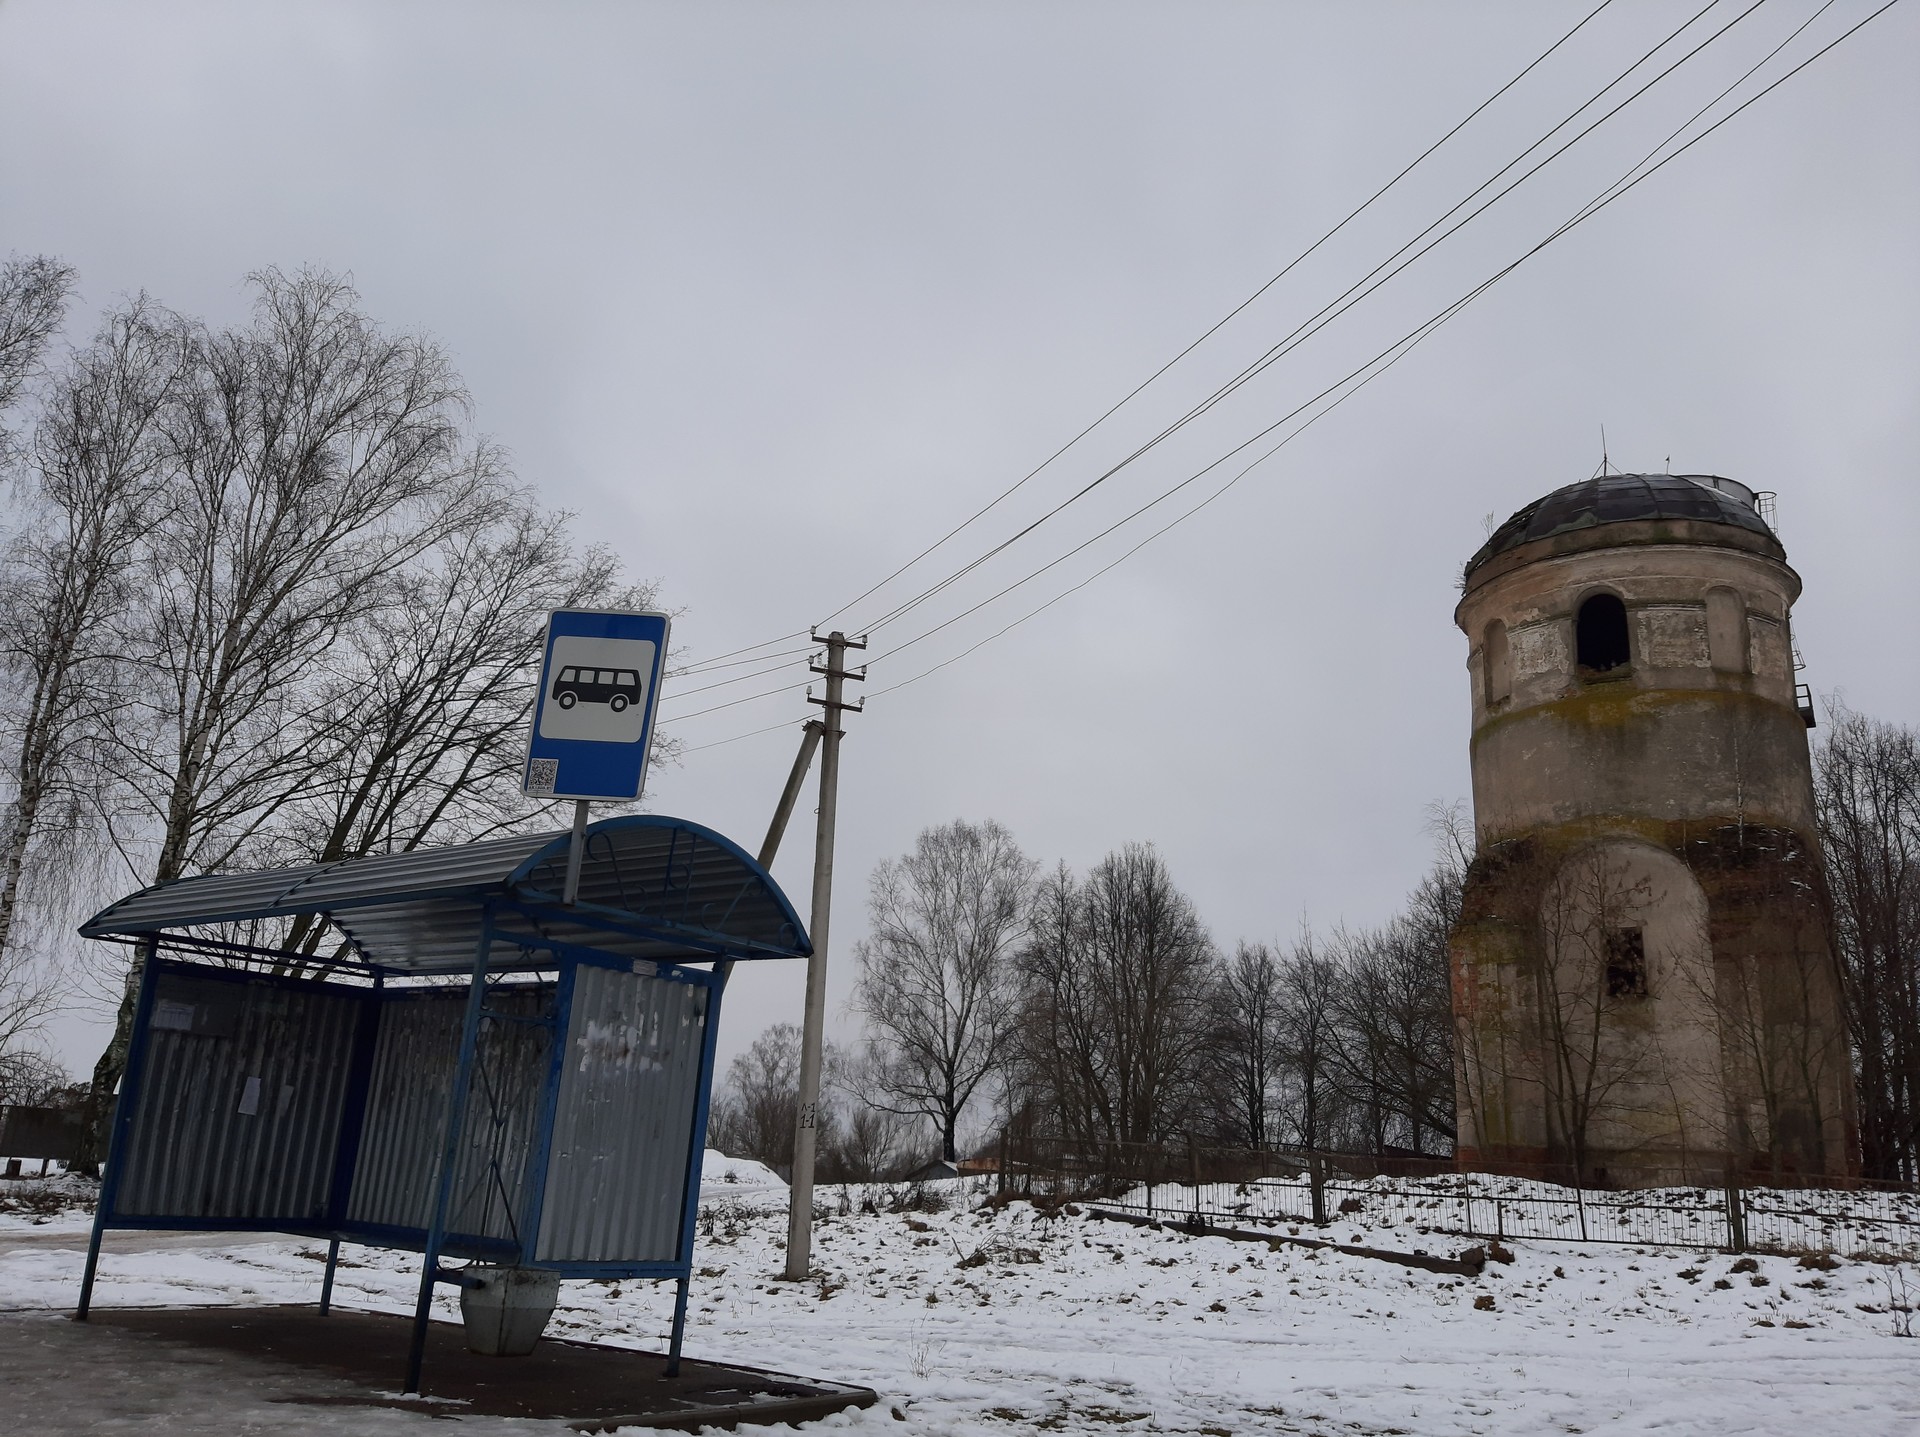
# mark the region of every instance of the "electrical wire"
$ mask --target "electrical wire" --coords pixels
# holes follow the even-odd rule
[[[805,658],[791,659],[745,674],[688,689],[677,689],[662,696],[660,702],[665,703],[700,693],[759,678],[807,662]]]
[[[1342,231],[1483,112],[1572,39],[1583,28],[1611,5],[1612,0],[1604,0],[1558,39],[1462,118],[1391,178],[1241,302],[1020,479],[880,581],[831,612],[814,626],[816,630],[885,587],[967,528],[1031,481],[1275,286],[1284,277]]]
[[[669,672],[667,677],[680,678],[747,664],[758,663],[791,655],[801,655],[813,652],[817,645],[806,645],[791,649],[724,662],[718,660],[700,661]]]
[[[1589,99],[1467,197],[1401,247],[1234,378],[1142,446],[1039,517],[947,577],[864,626],[864,632],[875,633],[952,585],[1074,504],[1308,340],[1489,209],[1760,8],[1768,0],[1755,0],[1735,17],[1464,218],[1375,281],[1381,269],[1448,218],[1534,150],[1663,49],[1721,1],[1712,0]]]
[[[905,680],[874,691],[871,698],[893,692],[954,663],[1092,582],[1157,538],[1204,509],[1281,448],[1389,368],[1488,289],[1582,223],[1597,214],[1899,2],[1890,0],[1760,90],[1698,135],[1641,174],[1638,170],[1800,35],[1834,2],[1827,0],[1807,20],[1661,142],[1653,151],[1529,250],[1487,278],[1357,370],[1230,453],[1237,453],[1366,371],[1365,377],[1202,500],[1089,576],[964,651]],[[971,608],[874,660],[877,664],[1023,585],[1186,487],[1222,461],[1174,486],[1078,547]]]
[[[726,738],[681,749],[681,754],[689,754],[738,742],[778,730],[791,729],[804,720],[790,719]]]
[[[1193,482],[1236,453],[1242,452],[1263,437],[1358,377],[1359,382],[1251,462],[1207,497],[1137,543],[1094,573],[965,650],[906,679],[874,692],[873,697],[896,691],[960,660],[990,642],[1031,619],[1112,569],[1154,540],[1202,510],[1295,437],[1396,363],[1433,332],[1464,309],[1475,299],[1568,233],[1599,213],[1710,136],[1774,90],[1824,56],[1897,4],[1901,0],[1888,0],[1829,42],[1773,80],[1670,154],[1643,170],[1650,158],[1669,144],[1808,28],[1834,1],[1828,0],[1757,63],[1671,134],[1644,159],[1531,248],[1484,280],[1403,337],[1309,401],[1280,419],[1202,470],[1133,512],[1123,523],[1143,513]],[[996,594],[999,598],[1113,531],[1115,525],[1039,570]],[[806,686],[794,684],[678,717],[689,718]],[[792,720],[697,747],[702,748],[719,746],[791,725]],[[917,636],[910,644],[948,626],[963,614]],[[878,664],[895,656],[908,645],[904,645],[874,660]],[[975,605],[968,615],[984,605]]]

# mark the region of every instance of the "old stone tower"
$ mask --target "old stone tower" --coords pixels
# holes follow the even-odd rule
[[[1808,737],[1813,711],[1796,688],[1789,612],[1802,587],[1749,488],[1718,476],[1608,475],[1559,489],[1514,514],[1469,561],[1455,619],[1470,641],[1473,791],[1478,845],[1452,947],[1461,1166],[1622,1184],[1717,1181],[1730,1164],[1754,1175],[1852,1171],[1851,1076],[1818,858]]]

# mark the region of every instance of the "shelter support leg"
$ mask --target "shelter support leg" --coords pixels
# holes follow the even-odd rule
[[[81,1287],[75,1315],[76,1320],[86,1322],[89,1318],[91,1299],[101,1245],[104,1217],[104,1203],[97,1208],[86,1256]]]
[[[672,1378],[679,1376],[683,1340],[689,1297],[690,1275],[683,1275],[677,1280],[675,1304],[671,1329],[669,1350],[665,1376]]]
[[[336,1236],[330,1240],[319,1304],[319,1311],[322,1316],[329,1314],[341,1240]]]
[[[440,1276],[438,1263],[444,1241],[462,1130],[477,1049],[478,1034],[484,1006],[487,966],[492,933],[490,913],[483,925],[472,972],[457,1067],[450,1095],[436,1192],[428,1233],[408,1360],[405,1393],[419,1393],[424,1354],[434,1288]]]
[[[141,974],[128,1055],[109,1131],[108,1151],[100,1185],[75,1316],[78,1321],[88,1321],[103,1233],[115,1206],[126,1144],[144,1064],[148,1024],[157,981],[158,942],[149,940],[141,945],[139,959]]]

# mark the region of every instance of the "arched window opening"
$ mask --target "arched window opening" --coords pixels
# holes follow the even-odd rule
[[[1587,599],[1580,607],[1576,621],[1576,644],[1577,662],[1581,668],[1594,673],[1606,673],[1626,666],[1630,661],[1630,645],[1626,609],[1620,598],[1608,593],[1598,593]]]

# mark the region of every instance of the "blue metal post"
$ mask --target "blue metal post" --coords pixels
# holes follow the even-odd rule
[[[438,1182],[428,1233],[409,1355],[405,1393],[418,1393],[434,1287],[439,1278],[438,1261],[446,1234],[447,1215],[458,1164],[459,1145],[467,1105],[486,990],[487,965],[492,938],[492,910],[485,911],[471,977],[458,1061],[450,1096]]]
[[[148,1025],[157,981],[158,939],[153,937],[140,946],[141,979],[132,1022],[128,1054],[110,1128],[109,1146],[83,1271],[83,1279],[75,1315],[80,1322],[88,1320],[103,1232],[116,1204],[128,1134],[137,1103],[138,1091],[148,1044]]]
[[[677,1377],[679,1373],[690,1284],[693,1245],[698,1221],[698,1205],[706,1134],[708,1125],[721,996],[733,965],[716,964],[707,992],[700,1075],[690,1139],[689,1161],[684,1194],[679,1258],[684,1270],[679,1278],[665,1376]]]
[[[528,1265],[535,1263],[548,1183],[558,1095],[564,1073],[578,960],[555,950],[559,968],[553,999],[553,1012],[548,1024],[551,1034],[547,1073],[528,1167],[533,1179],[533,1187],[519,1261]]]
[[[341,1239],[336,1235],[330,1241],[318,1311],[322,1317],[329,1314]]]

